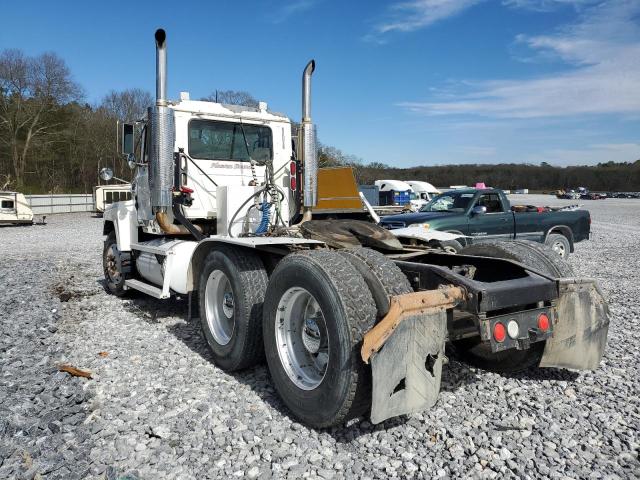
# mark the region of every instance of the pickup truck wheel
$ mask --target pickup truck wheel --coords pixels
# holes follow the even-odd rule
[[[550,233],[545,241],[545,245],[549,246],[552,250],[562,258],[567,259],[569,255],[570,251],[570,243],[566,236],[562,235],[564,234]]]
[[[253,366],[263,358],[262,331],[262,307],[268,279],[262,261],[253,251],[243,250],[227,246],[221,246],[209,252],[200,275],[198,293],[200,318],[204,335],[211,349],[215,364],[226,371],[234,371]]]
[[[469,246],[461,250],[460,254],[482,256],[514,260],[555,277],[573,276],[573,271],[569,265],[548,247],[531,241],[513,241],[509,242],[481,243]],[[453,347],[462,359],[477,367],[502,373],[517,372],[538,365],[544,351],[545,342],[539,342],[532,344],[528,350],[510,350],[492,353],[488,344],[481,342],[479,337],[473,337],[452,342]]]
[[[105,239],[103,253],[103,269],[105,280],[105,287],[108,293],[118,296],[123,296],[129,292],[124,288],[126,279],[125,274],[118,269],[116,259],[117,243],[115,231],[111,231]]]
[[[454,254],[458,253],[464,248],[461,243],[456,240],[450,240],[446,241],[443,241],[439,242],[439,245],[442,250],[446,253],[450,253]]]
[[[339,424],[364,413],[370,404],[371,373],[359,357],[363,335],[376,323],[376,309],[374,301],[365,281],[355,268],[341,255],[334,251],[319,251],[291,254],[279,262],[271,276],[265,297],[263,331],[266,358],[274,385],[283,401],[296,418],[313,427],[322,428]]]

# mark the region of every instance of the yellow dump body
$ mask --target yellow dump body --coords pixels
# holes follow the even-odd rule
[[[363,206],[353,171],[352,167],[332,167],[318,169],[318,202],[314,212],[324,213],[333,212],[331,213],[363,212]]]

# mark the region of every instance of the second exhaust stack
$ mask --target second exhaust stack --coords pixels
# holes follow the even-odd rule
[[[149,116],[151,137],[150,162],[150,170],[149,174],[152,206],[155,211],[166,212],[172,205],[173,171],[173,158],[175,134],[174,117],[173,110],[167,106],[167,73],[166,34],[163,29],[158,29],[155,33],[156,55],[156,106],[149,108]]]
[[[302,86],[302,121],[300,137],[300,153],[299,157],[302,159],[304,176],[303,220],[311,220],[312,208],[317,205],[317,181],[318,169],[317,158],[316,135],[315,125],[311,122],[311,77],[315,68],[315,60],[310,60],[303,71]]]

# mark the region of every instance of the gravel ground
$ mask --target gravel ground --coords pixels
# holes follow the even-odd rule
[[[454,360],[446,367],[439,401],[432,410],[372,426],[366,419],[332,430],[313,431],[291,419],[272,388],[264,366],[234,375],[223,373],[212,362],[197,321],[186,321],[186,300],[160,301],[139,296],[125,300],[106,295],[101,284],[102,221],[85,214],[50,216],[46,226],[0,228],[0,323],[0,478],[83,478],[130,479],[246,477],[329,478],[349,477],[606,478],[640,478],[640,360],[637,354],[640,341],[640,200],[609,200],[584,203],[592,211],[593,240],[580,243],[570,261],[580,275],[597,277],[610,303],[612,313],[608,347],[599,371],[578,374],[560,370],[533,370],[517,375],[504,376],[476,370]],[[92,371],[93,377],[88,380],[56,371],[63,362]],[[546,196],[513,196],[518,202],[541,204],[569,203]]]

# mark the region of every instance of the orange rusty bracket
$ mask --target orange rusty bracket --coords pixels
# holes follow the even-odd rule
[[[389,310],[387,314],[381,321],[365,334],[361,352],[361,356],[364,362],[368,363],[371,356],[379,351],[401,322],[408,316],[426,313],[433,313],[452,308],[458,304],[464,297],[464,292],[461,287],[447,286],[438,289],[405,294],[391,297]]]

